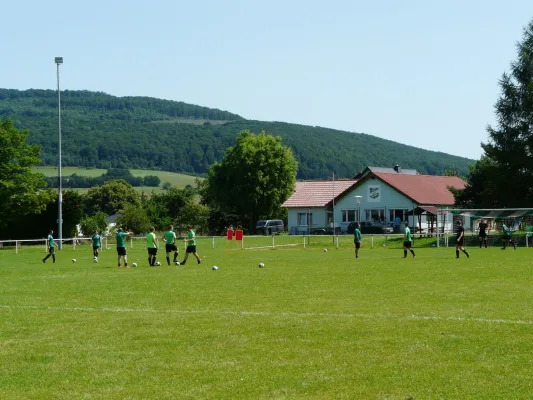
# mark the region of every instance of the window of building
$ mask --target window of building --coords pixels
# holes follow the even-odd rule
[[[399,218],[401,222],[405,221],[406,217],[406,213],[409,211],[406,209],[390,209],[389,212],[389,217],[390,217],[389,221],[394,222],[397,216]]]
[[[298,225],[302,226],[306,226],[311,225],[312,227],[312,213],[298,213],[297,221]],[[308,223],[309,220],[309,225]]]
[[[342,220],[342,222],[352,222],[356,221],[356,210],[341,210]]]
[[[366,221],[369,221],[377,223],[384,223],[385,221],[384,209],[371,209],[369,210],[365,210],[366,212]]]

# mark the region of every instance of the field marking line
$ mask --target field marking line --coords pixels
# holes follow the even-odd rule
[[[519,320],[497,319],[474,317],[462,317],[450,316],[446,317],[418,315],[382,314],[346,313],[308,313],[286,312],[234,311],[212,310],[167,310],[145,309],[119,308],[114,308],[104,307],[100,308],[90,307],[63,307],[41,306],[22,306],[0,305],[0,309],[17,310],[35,310],[58,311],[85,312],[135,313],[173,314],[212,314],[227,315],[260,316],[267,316],[274,317],[278,316],[289,317],[309,317],[332,318],[353,318],[376,319],[415,320],[416,321],[447,321],[474,322],[494,324],[529,325],[533,325],[533,320]]]

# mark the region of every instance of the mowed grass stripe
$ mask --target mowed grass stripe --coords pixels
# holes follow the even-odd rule
[[[27,306],[22,306],[0,305],[1,309],[24,310],[53,311],[78,312],[94,312],[117,313],[153,313],[176,314],[212,314],[246,316],[256,316],[276,318],[282,317],[317,318],[352,318],[375,319],[391,319],[421,321],[447,321],[474,322],[494,324],[506,324],[533,325],[533,321],[524,320],[490,319],[484,318],[452,316],[444,317],[435,316],[411,315],[371,314],[351,313],[335,314],[329,313],[307,313],[285,312],[274,313],[268,312],[244,311],[212,310],[169,310],[147,309],[135,309],[104,307],[97,308],[85,307],[65,307]]]

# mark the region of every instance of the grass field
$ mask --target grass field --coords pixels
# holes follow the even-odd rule
[[[136,190],[150,192],[153,190],[158,191],[162,191],[161,187],[163,183],[168,182],[172,185],[181,188],[185,187],[187,185],[196,186],[196,177],[191,175],[182,174],[164,171],[160,171],[136,169],[129,169],[133,176],[138,176],[143,177],[147,175],[153,175],[158,176],[161,180],[161,184],[158,188],[141,186],[143,187],[135,187]],[[107,172],[105,169],[86,169],[75,167],[62,167],[62,176],[68,176],[74,174],[81,176],[97,177]],[[47,176],[57,176],[58,174],[57,167],[48,167],[35,167],[33,172],[39,172]],[[75,189],[83,193],[89,189]]]
[[[0,250],[0,355],[0,399],[444,399],[531,399],[533,391],[533,305],[531,249],[506,250],[470,248],[471,258],[455,259],[454,248],[417,248],[417,258],[402,259],[402,250],[364,246],[357,261],[348,245],[338,249],[326,244],[258,250],[238,250],[220,239],[213,250],[211,239],[198,239],[198,250],[203,260],[200,266],[192,259],[184,266],[167,266],[160,254],[164,267],[148,268],[143,241],[137,241],[128,253],[130,263],[139,262],[139,268],[117,269],[114,249],[102,251],[98,265],[93,263],[89,246],[67,247],[58,253],[58,262],[42,264],[43,246]],[[256,241],[268,244],[268,237]]]

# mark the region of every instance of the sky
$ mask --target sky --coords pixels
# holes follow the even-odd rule
[[[65,58],[60,73],[61,89],[101,91],[116,96],[145,96],[185,102],[229,111],[253,120],[280,121],[365,133],[426,149],[477,159],[483,154],[480,143],[488,140],[486,126],[495,124],[494,105],[500,93],[498,81],[516,57],[516,43],[521,39],[524,27],[533,17],[533,0],[470,0],[424,1],[294,0],[245,1],[229,0],[158,0],[28,1],[3,3],[0,32],[3,42],[0,66],[0,87],[15,89],[53,89],[57,88],[55,56]]]

